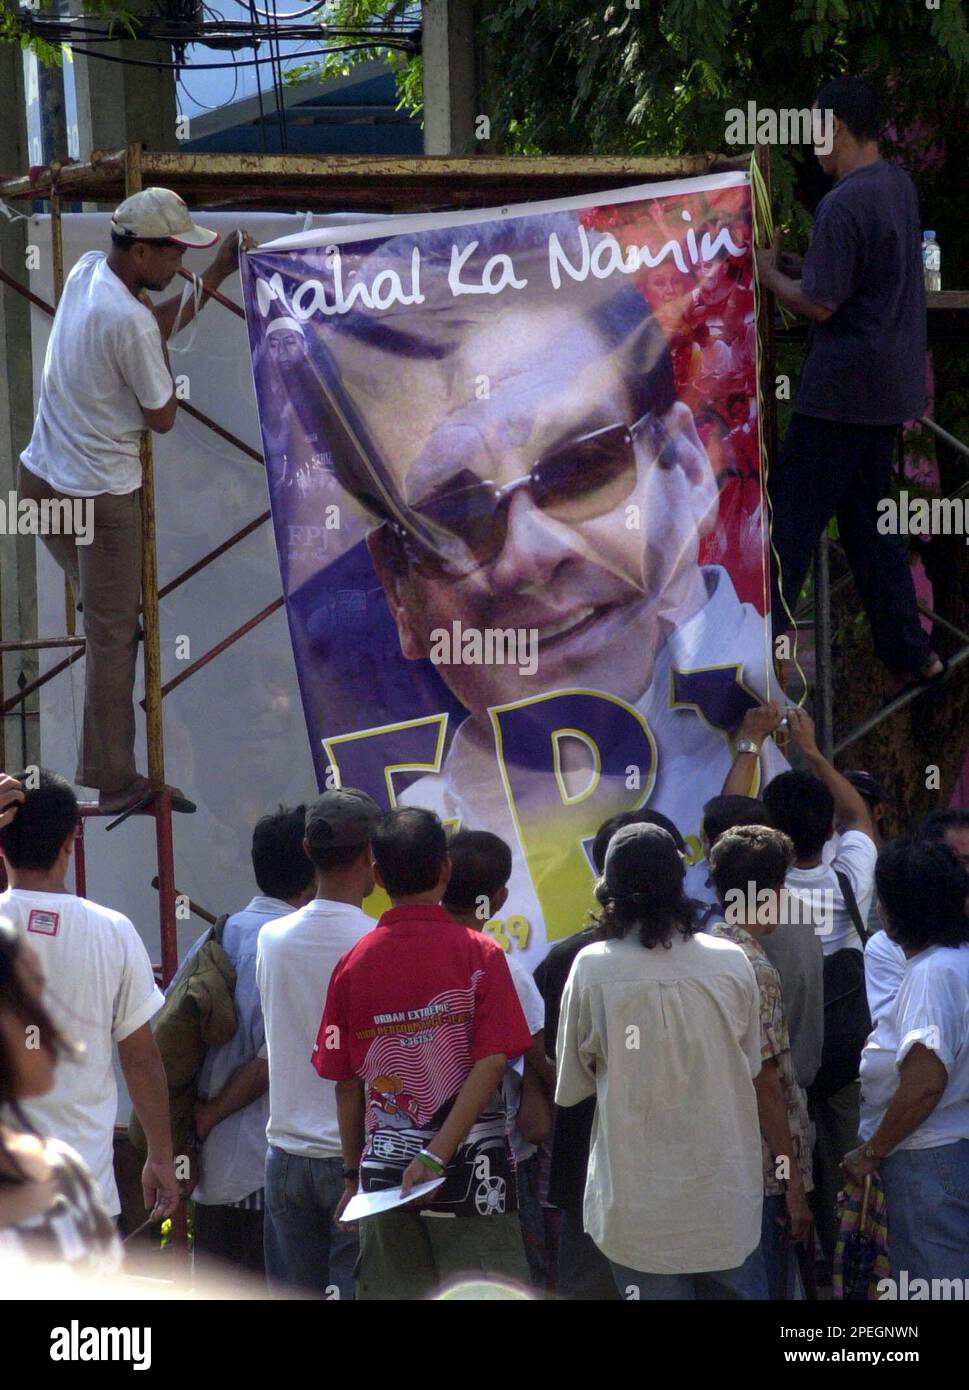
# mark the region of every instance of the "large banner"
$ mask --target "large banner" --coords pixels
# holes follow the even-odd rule
[[[243,285],[276,538],[295,660],[319,785],[362,786],[383,804],[429,806],[451,825],[494,831],[513,848],[509,900],[486,929],[533,968],[552,943],[585,926],[594,901],[589,847],[607,817],[647,804],[671,817],[688,841],[691,890],[708,895],[698,833],[703,803],[720,792],[742,713],[766,694],[769,659],[767,568],[757,402],[750,187],[746,174],[730,174],[465,214],[428,215],[296,236],[264,245],[244,259]]]

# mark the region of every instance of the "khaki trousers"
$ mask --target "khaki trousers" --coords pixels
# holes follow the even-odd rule
[[[406,1208],[377,1214],[360,1222],[360,1257],[357,1267],[356,1298],[361,1301],[421,1300],[433,1297],[443,1285],[459,1280],[489,1280],[511,1281],[527,1289],[530,1275],[517,1212],[454,1218],[421,1215],[419,1211]]]
[[[78,545],[74,534],[42,535],[43,544],[70,580],[77,601],[82,605],[86,655],[83,728],[75,777],[78,784],[108,793],[119,790],[135,778],[133,692],[137,658],[142,554],[140,489],[124,495],[104,494],[93,497],[93,538],[90,544]],[[19,495],[37,501],[69,497],[20,465],[18,479]]]

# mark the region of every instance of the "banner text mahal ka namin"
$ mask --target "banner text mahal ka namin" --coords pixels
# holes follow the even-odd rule
[[[687,837],[693,862],[687,889],[708,898],[698,834],[702,805],[721,790],[742,713],[767,692],[765,527],[758,433],[750,187],[746,174],[726,174],[492,211],[422,216],[312,232],[265,245],[242,259],[247,316],[277,545],[296,665],[319,784],[363,787],[382,804],[429,806],[450,824],[496,832],[513,847],[514,867],[508,903],[487,930],[534,969],[551,943],[582,928],[595,901],[588,846],[606,817],[647,804],[669,816]],[[764,779],[785,764],[769,742],[762,755]]]

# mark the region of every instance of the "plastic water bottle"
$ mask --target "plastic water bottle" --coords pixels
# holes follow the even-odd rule
[[[923,234],[922,249],[925,288],[928,293],[941,291],[941,250],[934,230],[925,230]]]

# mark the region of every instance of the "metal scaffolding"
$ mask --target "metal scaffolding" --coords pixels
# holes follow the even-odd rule
[[[146,186],[163,185],[197,204],[251,208],[414,212],[451,207],[471,207],[604,190],[623,184],[695,176],[702,173],[746,167],[746,160],[694,155],[680,158],[435,158],[397,159],[340,157],[151,154],[134,142],[122,151],[104,155],[96,151],[86,164],[53,164],[0,184],[0,199],[9,202],[49,199],[56,305],[50,305],[1,268],[0,282],[52,316],[64,284],[62,206],[64,199],[115,203]],[[146,431],[142,444],[143,483],[141,493],[143,539],[142,612],[144,676],[149,778],[154,796],[139,810],[154,817],[156,827],[162,982],[167,984],[177,968],[177,950],[171,796],[165,785],[162,699],[284,604],[280,596],[165,684],[161,681],[158,602],[270,519],[268,509],[158,590],[151,436]],[[84,654],[84,639],[76,636],[73,596],[65,580],[66,636],[0,643],[0,657],[17,651],[68,648],[70,654],[2,702],[5,717]],[[249,458],[264,464],[261,454],[187,401],[179,400],[179,407]],[[239,317],[244,311],[221,293],[206,289],[205,294]],[[78,891],[84,891],[83,849],[77,859]],[[96,803],[81,803],[84,817],[101,815]],[[0,766],[5,766],[4,729],[0,719]]]
[[[0,200],[10,203],[49,200],[56,300],[63,285],[62,201],[114,204],[145,186],[171,187],[189,202],[213,208],[404,213],[491,206],[603,191],[626,185],[746,168],[749,159],[703,155],[674,158],[409,158],[155,154],[134,143],[117,153],[94,153],[86,163],[56,163],[0,183]],[[142,628],[150,800],[136,810],[155,819],[162,983],[168,983],[178,966],[171,792],[166,785],[162,698],[284,605],[280,596],[164,685],[161,679],[158,602],[265,523],[271,514],[266,510],[158,589],[151,435],[143,435],[141,508],[143,537]],[[832,747],[830,625],[826,547],[819,554],[816,591],[819,599],[816,706],[827,752],[840,751],[918,694],[906,693]],[[67,649],[68,655],[3,701],[2,716],[7,716],[84,654],[84,639],[76,636],[73,598],[68,584],[65,597],[65,636],[0,643],[0,676],[4,654],[29,650]],[[760,390],[767,456],[776,458],[777,436],[774,389],[773,297],[762,296]],[[178,407],[249,458],[264,464],[263,455],[185,400]],[[50,316],[56,309],[2,268],[0,282]],[[83,840],[79,840],[75,864],[77,893],[87,889]],[[243,317],[242,309],[216,290],[205,293],[227,310]],[[969,635],[957,632],[966,644],[949,664],[952,670],[969,657]],[[968,456],[969,450],[930,421],[923,422]],[[760,148],[756,158],[769,187],[767,150]],[[0,767],[5,767],[4,722],[0,717]],[[84,818],[100,816],[97,803],[83,803]],[[949,295],[939,295],[939,307],[957,306]]]
[[[64,281],[62,207],[64,200],[115,204],[146,186],[167,186],[194,204],[214,208],[405,213],[490,206],[603,191],[621,186],[745,168],[749,159],[705,155],[670,158],[408,158],[153,154],[134,143],[115,153],[94,152],[86,163],[53,163],[24,176],[0,182],[0,200],[10,203],[49,200],[56,304],[47,303],[6,270],[0,269],[0,283],[53,317]],[[155,824],[161,949],[160,980],[167,985],[177,969],[176,898],[171,791],[166,787],[162,698],[284,605],[281,596],[228,635],[165,685],[161,679],[158,602],[269,520],[267,509],[160,589],[158,585],[151,433],[145,432],[141,448],[143,557],[141,618],[150,799],[111,821],[108,830],[131,814],[151,815]],[[4,718],[84,655],[84,639],[76,635],[73,593],[65,580],[65,636],[8,641],[0,640],[0,678],[4,655],[30,650],[67,649],[69,654],[3,701],[0,720],[0,767],[6,767]],[[264,465],[263,455],[185,400],[177,406],[238,451]],[[82,836],[75,854],[75,884],[78,894],[86,893],[86,869]],[[205,293],[229,311],[244,317],[242,309],[221,293],[206,289]],[[81,803],[82,820],[103,815],[96,803]],[[185,1247],[184,1206],[176,1223],[176,1242]],[[761,362],[765,381],[773,378],[772,354]],[[759,159],[768,177],[767,160]]]

